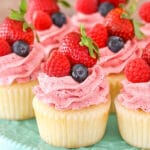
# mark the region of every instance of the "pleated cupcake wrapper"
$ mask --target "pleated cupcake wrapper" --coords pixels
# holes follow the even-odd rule
[[[34,95],[32,91],[33,87],[33,86],[37,85],[37,81],[31,81],[27,83],[18,84],[20,83],[15,83],[11,85],[7,86],[0,86],[0,117],[1,119],[16,120],[21,120],[30,118],[34,117],[34,112],[32,106],[32,102]]]
[[[124,74],[122,73],[118,74],[114,74],[108,75],[107,80],[108,78],[110,90],[111,101],[113,101],[111,103],[110,112],[113,113],[115,112],[115,108],[114,101],[116,97],[119,93],[121,88],[121,82],[124,78]]]
[[[89,108],[80,110],[72,111],[74,110],[67,111],[55,110],[54,108],[50,107],[39,100],[35,97],[33,101],[33,106],[34,108],[37,121],[41,138],[48,143],[55,146],[60,147],[73,148],[77,148],[82,146],[86,146],[94,144],[100,140],[103,136],[104,135],[107,122],[109,109],[110,105],[110,101],[107,102],[107,103],[96,106],[92,106]]]
[[[119,127],[120,133],[123,139],[129,144],[133,146],[146,149],[150,149],[150,113],[146,113],[141,111],[138,111],[130,110],[124,107],[116,100],[115,102],[117,114],[118,123]]]

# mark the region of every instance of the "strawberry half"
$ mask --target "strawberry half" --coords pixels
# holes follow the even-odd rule
[[[70,61],[72,65],[77,64],[82,64],[86,66],[87,67],[91,67],[95,64],[96,64],[98,56],[98,48],[95,44],[91,38],[87,37],[87,36],[82,26],[81,29],[81,34],[76,32],[72,32],[65,35],[60,44],[59,51],[69,58]]]
[[[115,35],[121,37],[125,40],[128,40],[133,38],[134,36],[134,28],[132,22],[128,19],[122,18],[123,13],[125,13],[123,9],[119,8],[114,8],[116,9],[111,10],[107,15],[104,22],[105,22],[105,25],[108,30],[109,34],[111,35]]]
[[[127,0],[99,0],[100,3],[108,1],[109,2],[113,4],[113,5],[117,7],[121,4],[123,4],[127,3]]]

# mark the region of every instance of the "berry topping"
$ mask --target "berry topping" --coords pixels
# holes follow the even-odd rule
[[[52,14],[52,20],[54,24],[58,27],[62,27],[65,23],[66,25],[67,20],[65,15],[63,13],[59,12],[57,13]]]
[[[111,3],[106,1],[106,2],[101,3],[98,9],[98,11],[99,11],[101,15],[105,17],[109,11],[113,9],[114,7],[115,6]]]
[[[78,11],[85,14],[90,14],[96,12],[98,9],[98,0],[77,0],[76,2],[76,6],[75,6],[77,11]]]
[[[45,12],[50,15],[54,13],[59,12],[59,7],[56,0],[29,0],[28,3],[29,3],[27,13],[27,17],[29,22],[32,22],[33,18],[32,18],[35,11],[40,11],[38,10]]]
[[[49,58],[47,60],[42,66],[42,71],[46,73],[47,75],[51,76],[60,77],[69,75],[71,68],[70,62],[69,61],[67,57],[59,52],[57,51],[59,50],[53,50],[50,54]]]
[[[124,4],[128,1],[126,0],[107,0],[107,3],[108,2],[112,3],[115,7],[117,7],[121,4]],[[106,0],[99,0],[100,3],[105,2]]]
[[[95,25],[91,30],[88,30],[90,31],[86,34],[93,39],[95,41],[99,48],[105,47],[107,42],[108,37],[107,30],[103,25],[99,24]]]
[[[71,75],[74,80],[80,83],[81,82],[83,82],[88,76],[88,71],[87,67],[81,64],[77,64],[73,66],[71,71]]]
[[[9,44],[6,40],[0,38],[0,56],[3,56],[8,54],[11,53],[11,48]]]
[[[150,66],[150,42],[143,50],[142,57]]]
[[[24,18],[25,18],[26,11],[27,7],[26,0],[22,0],[21,3],[19,11],[13,10],[11,12],[9,16],[9,19],[8,17],[4,19],[4,20],[0,26],[0,38],[2,38],[6,40],[11,44],[14,44],[12,43],[18,40],[22,40],[25,41],[29,44],[32,44],[34,40],[34,36],[33,32],[31,28],[27,23]]]
[[[141,18],[142,19],[147,22],[150,22],[150,2],[146,2],[142,5],[141,6],[139,10],[139,15]]]
[[[97,46],[96,46],[94,41],[86,35],[85,31],[83,27],[81,27],[81,34],[76,32],[71,32],[65,35],[60,44],[59,51],[68,57],[72,65],[77,64],[82,64],[86,66],[87,67],[91,67],[97,62],[98,54],[99,54],[99,50]]]
[[[35,29],[38,30],[45,30],[51,27],[52,23],[52,21],[48,14],[42,11],[35,11],[33,15],[33,24]]]
[[[129,62],[128,63],[126,66],[125,70],[125,74],[128,80],[135,83],[142,82],[146,82],[150,80],[150,67],[146,62],[146,61],[141,58],[137,58],[133,60],[132,60]]]
[[[128,40],[133,38],[134,36],[134,28],[132,23],[129,19],[123,18],[121,16],[124,12],[125,11],[120,8],[116,8],[112,10],[107,14],[107,15],[105,19],[105,25],[107,28],[110,35],[113,35],[121,37],[125,40]]]
[[[29,46],[25,41],[19,40],[15,42],[14,42],[12,46],[12,48],[13,52],[20,56],[25,57],[29,54],[30,47]]]
[[[107,44],[109,49],[113,52],[116,53],[124,47],[124,41],[121,37],[115,36],[111,36],[110,38],[109,36],[108,43]]]

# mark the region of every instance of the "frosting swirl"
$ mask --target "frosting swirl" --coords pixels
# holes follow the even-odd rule
[[[140,109],[145,112],[150,112],[150,81],[148,82],[136,83],[132,83],[126,80],[125,79],[122,83],[123,89],[122,88],[121,92],[118,97],[119,102],[121,102],[121,104],[127,108],[135,110],[139,110]]]
[[[31,80],[35,80],[37,77],[37,75],[40,70],[40,66],[42,61],[44,60],[45,56],[45,52],[43,51],[43,47],[39,44],[35,44],[31,49],[31,50],[28,56],[24,58],[19,56],[14,53],[13,53],[0,57],[0,85],[7,85],[11,84],[15,81],[19,83],[26,82]]]
[[[34,93],[36,94],[37,98],[48,104],[53,106],[57,109],[64,110],[74,109],[78,109],[88,107],[92,105],[96,105],[101,103],[105,103],[108,99],[108,97],[109,87],[102,70],[99,66],[95,66],[94,68],[89,69],[89,75],[85,81],[81,83],[76,82],[71,76],[59,77],[50,77],[44,73],[39,74],[38,81],[39,79],[39,85],[34,88]]]
[[[141,56],[141,52],[137,46],[137,42],[134,40],[130,40],[125,44],[124,48],[122,48],[118,53],[114,53],[110,51],[108,47],[101,48],[100,51],[100,61],[98,62],[103,68],[106,74],[117,73],[119,73],[123,71],[126,65],[130,60],[135,58]]]

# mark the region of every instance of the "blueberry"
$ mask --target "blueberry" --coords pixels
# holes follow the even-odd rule
[[[87,78],[88,74],[88,68],[85,66],[81,64],[77,64],[73,66],[71,71],[71,75],[74,80],[80,83],[81,82],[82,82]]]
[[[107,45],[112,52],[116,53],[123,48],[125,43],[124,44],[124,40],[120,37],[116,36],[113,36],[109,37],[107,44]]]
[[[30,47],[29,46],[25,41],[19,40],[15,42],[14,42],[12,46],[12,48],[13,52],[20,56],[25,57],[29,54]]]
[[[114,5],[112,3],[108,2],[104,2],[100,4],[98,10],[101,14],[101,15],[105,17],[109,11],[113,9],[114,7]]]
[[[65,25],[67,20],[66,17],[63,13],[59,12],[52,14],[52,20],[55,25],[59,27],[62,27],[63,25],[64,23]]]

